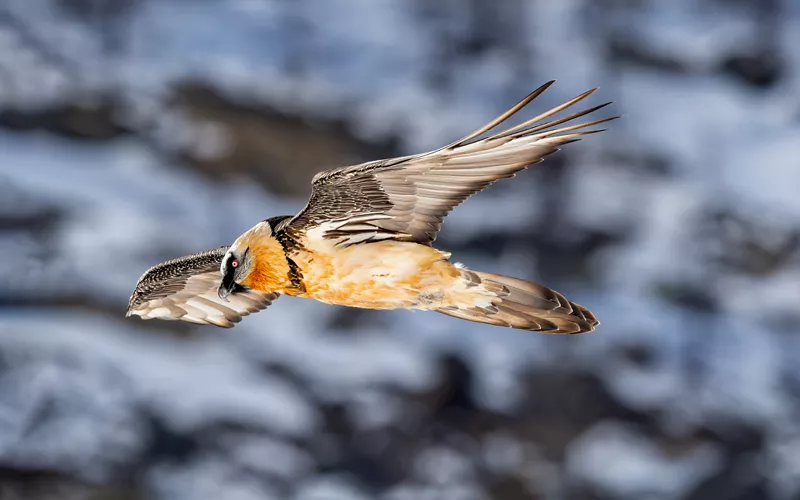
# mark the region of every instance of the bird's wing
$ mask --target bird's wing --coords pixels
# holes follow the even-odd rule
[[[289,223],[290,227],[306,230],[319,229],[323,238],[334,239],[339,246],[385,239],[392,239],[430,244],[435,238],[445,216],[468,197],[500,179],[514,176],[516,172],[541,161],[544,157],[557,151],[565,144],[578,140],[580,136],[602,131],[586,129],[618,117],[614,117],[557,127],[600,109],[610,103],[588,108],[558,119],[546,120],[591,95],[596,89],[590,90],[560,105],[522,123],[479,139],[485,133],[495,128],[527,105],[551,85],[553,80],[534,91],[500,116],[469,135],[443,148],[423,154],[371,162],[322,172],[314,177],[312,194],[306,208]]]
[[[137,315],[145,319],[154,319],[179,320],[200,324],[211,324],[222,327],[231,327],[245,316],[265,308],[278,298],[278,293],[264,293],[240,287],[227,297],[227,301],[219,297],[217,292],[221,280],[220,265],[228,247],[224,246],[215,249],[182,257],[159,264],[147,270],[139,280],[130,299],[126,317]]]

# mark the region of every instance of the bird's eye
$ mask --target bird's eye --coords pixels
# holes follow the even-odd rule
[[[231,262],[231,266],[235,268],[238,267],[239,263],[240,262],[236,259],[233,259]]]

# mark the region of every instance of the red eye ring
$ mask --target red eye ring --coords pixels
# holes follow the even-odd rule
[[[238,267],[239,263],[240,262],[236,259],[233,259],[231,262],[231,266],[235,268],[236,267]]]

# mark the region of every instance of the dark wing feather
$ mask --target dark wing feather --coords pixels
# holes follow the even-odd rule
[[[137,315],[145,319],[153,319],[180,320],[200,324],[212,324],[222,327],[231,327],[245,316],[265,308],[278,298],[278,293],[264,293],[240,287],[228,296],[228,301],[219,298],[217,291],[221,280],[220,265],[228,247],[224,246],[215,249],[182,257],[159,264],[147,270],[138,282],[130,299],[126,316]]]
[[[494,120],[458,141],[429,153],[371,162],[322,172],[314,177],[312,194],[307,207],[290,222],[290,227],[307,229],[320,228],[322,237],[338,240],[337,244],[346,245],[384,239],[393,239],[430,244],[435,238],[446,215],[468,197],[500,179],[514,176],[516,172],[538,162],[564,145],[578,140],[580,136],[601,131],[584,129],[616,118],[606,118],[558,128],[554,127],[596,111],[610,103],[585,109],[565,117],[549,121],[545,120],[591,95],[595,88],[531,119],[482,139],[477,138],[496,127],[527,105],[551,85],[552,81],[539,88]]]

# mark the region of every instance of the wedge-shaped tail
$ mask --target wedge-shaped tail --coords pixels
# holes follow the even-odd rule
[[[600,323],[588,309],[568,300],[560,293],[536,283],[506,276],[468,270],[464,270],[463,275],[474,286],[479,287],[495,296],[491,301],[491,305],[486,307],[474,307],[467,309],[452,307],[439,308],[437,311],[450,316],[475,322],[554,334],[576,334],[592,331]]]

